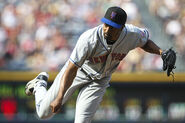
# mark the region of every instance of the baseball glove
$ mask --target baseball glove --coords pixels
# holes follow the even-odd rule
[[[172,70],[176,68],[175,66],[176,60],[176,54],[174,50],[172,50],[172,48],[169,49],[162,52],[162,56],[161,57],[163,61],[163,70],[166,71],[167,69],[167,76],[170,76],[171,75],[171,71],[173,74],[173,71]]]

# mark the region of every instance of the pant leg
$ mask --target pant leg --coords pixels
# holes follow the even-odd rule
[[[36,88],[35,96],[36,110],[39,118],[44,119],[46,119],[52,117],[54,115],[51,111],[50,107],[50,103],[55,99],[58,93],[60,85],[60,81],[63,74],[63,72],[60,72],[55,79],[53,83],[49,89],[48,90],[47,92],[46,88],[44,91],[44,87],[40,88]]]
[[[38,88],[36,91],[35,95],[35,99],[37,99],[36,104],[36,110],[39,117],[39,118],[44,119],[50,118],[55,114],[51,112],[50,104],[56,97],[58,93],[60,85],[60,82],[64,72],[64,68],[57,76],[54,81],[52,85],[49,89],[48,91],[44,90],[44,88]],[[66,92],[62,101],[62,105],[70,98],[75,91],[76,90],[82,86],[83,85],[89,82],[78,81],[80,80],[76,78],[75,79],[72,84]]]
[[[35,100],[36,108],[36,112],[39,112],[40,108],[40,103],[45,96],[47,92],[47,91],[45,86],[41,86],[43,82],[44,83],[47,84],[44,80],[43,81],[39,81],[34,88],[34,90],[38,90],[35,92]]]
[[[103,83],[99,82],[100,83],[92,82],[91,83],[85,86],[81,89],[77,99],[76,108],[75,119],[75,123],[91,123],[93,117],[95,113],[98,108],[99,105],[102,100],[102,98],[105,92],[107,87],[109,86],[108,82]]]

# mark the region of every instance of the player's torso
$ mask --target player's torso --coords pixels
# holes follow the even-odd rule
[[[104,40],[102,26],[101,24],[97,29],[96,33],[94,37],[95,46],[93,47],[92,52],[90,56],[85,62],[82,67],[91,77],[97,79],[102,78],[106,76],[110,76],[116,69],[120,62],[128,53],[131,50],[136,46],[137,35],[131,34],[128,32],[127,28],[124,28],[119,38],[113,46],[111,47],[108,46],[105,39]]]

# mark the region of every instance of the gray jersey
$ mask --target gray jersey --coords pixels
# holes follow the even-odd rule
[[[103,25],[94,28],[87,31],[81,35],[70,57],[70,61],[77,65],[79,68],[77,74],[71,86],[67,90],[64,95],[62,102],[63,105],[72,95],[77,89],[81,88],[77,98],[75,117],[75,123],[90,123],[102,99],[107,87],[108,88],[111,75],[116,69],[122,59],[127,55],[129,51],[137,47],[143,46],[147,41],[148,37],[148,33],[146,30],[132,26],[133,25],[126,25],[121,34],[119,38],[112,46],[108,46],[104,38],[102,29]],[[37,82],[34,88],[35,94],[36,103],[36,107],[37,113],[40,118],[48,118],[54,115],[51,111],[50,104],[57,96],[61,85],[60,84],[65,71],[69,62],[69,60],[58,74],[49,90],[47,91],[45,86],[43,86],[43,80]],[[30,81],[35,82],[35,79]]]
[[[103,32],[103,24],[99,26],[98,26],[83,33],[80,37],[70,57],[70,61],[82,69],[85,74],[92,79],[100,79],[106,77],[110,77],[111,75],[116,69],[122,59],[127,55],[129,51],[137,47],[142,47],[147,41],[149,37],[149,32],[145,29],[139,28],[132,25],[126,24],[124,29],[123,29],[119,38],[112,46],[107,45],[106,39],[104,39]]]

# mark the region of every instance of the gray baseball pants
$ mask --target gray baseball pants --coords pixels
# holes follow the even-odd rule
[[[68,100],[77,89],[81,88],[78,95],[76,103],[75,122],[76,123],[90,123],[99,105],[106,90],[106,89],[109,85],[110,77],[99,80],[93,80],[89,81],[82,79],[79,77],[77,76],[80,76],[79,71],[72,84],[66,92],[62,101],[62,105]],[[36,90],[35,95],[36,110],[39,117],[39,118],[44,119],[50,118],[55,114],[51,112],[50,104],[56,97],[58,93],[60,85],[60,81],[62,77],[65,70],[65,66],[59,73],[51,86],[48,90],[48,92],[43,86],[39,86],[36,88],[34,89]]]

